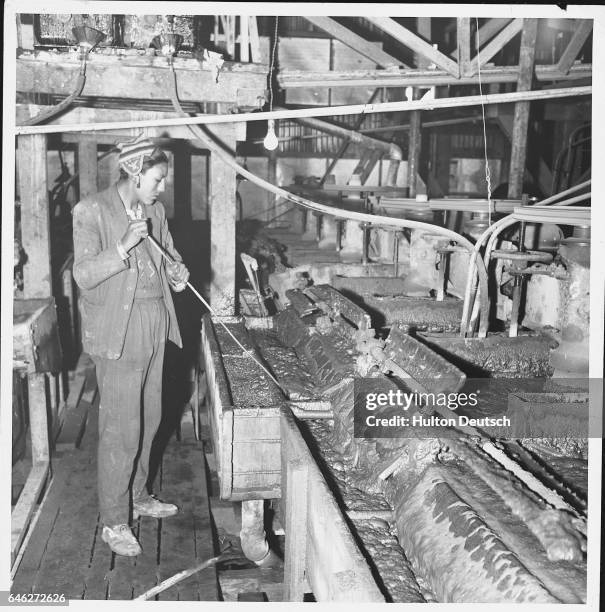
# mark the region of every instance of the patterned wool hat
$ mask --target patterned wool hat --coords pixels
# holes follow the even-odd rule
[[[135,176],[140,173],[143,165],[144,157],[152,154],[157,147],[149,139],[145,138],[142,133],[133,140],[127,141],[116,145],[120,152],[118,158],[119,165],[131,176]]]

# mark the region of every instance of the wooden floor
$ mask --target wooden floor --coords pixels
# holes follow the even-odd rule
[[[215,555],[202,443],[195,440],[192,426],[181,426],[181,440],[171,437],[162,458],[154,489],[160,498],[179,504],[181,511],[177,516],[161,520],[143,517],[134,522],[133,529],[141,544],[144,553],[134,559],[113,554],[101,539],[96,490],[96,462],[98,399],[89,407],[86,429],[79,448],[66,449],[53,457],[53,479],[20,561],[11,589],[12,593],[63,593],[69,599],[104,600],[128,600],[138,596],[162,581]],[[216,569],[206,569],[161,593],[155,599],[217,601],[219,597]]]

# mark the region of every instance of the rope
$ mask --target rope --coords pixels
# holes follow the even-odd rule
[[[276,16],[275,19],[274,37],[271,58],[269,74],[269,93],[270,91],[269,106],[271,112],[273,108],[273,74],[275,62],[275,56],[278,38],[278,16]]]

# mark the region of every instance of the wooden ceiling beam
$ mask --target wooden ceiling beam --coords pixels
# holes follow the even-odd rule
[[[484,23],[475,34],[475,44],[471,45],[473,49],[477,48],[477,42],[478,40],[480,45],[485,45],[508,24],[512,21],[508,18],[493,18]],[[458,57],[459,53],[459,42],[450,55],[455,61]]]
[[[431,63],[433,63],[453,76],[457,78],[459,75],[459,68],[457,63],[436,49],[430,44],[406,28],[395,22],[392,18],[379,16],[367,16],[366,19],[404,45],[425,58]]]
[[[386,70],[333,71],[309,71],[293,70],[281,71],[277,78],[280,87],[284,89],[324,87],[397,87],[417,86],[424,87],[454,85],[474,85],[479,83],[478,74],[456,78],[442,70],[417,70],[411,69],[398,71]],[[581,64],[572,66],[567,74],[560,72],[555,65],[539,65],[535,67],[535,75],[538,82],[558,81],[571,82],[575,80],[591,78],[592,72],[592,64]],[[481,83],[495,83],[518,82],[518,66],[500,66],[498,67],[487,67],[481,70]]]
[[[469,17],[464,17],[460,18],[457,18],[457,44],[458,55],[457,60],[460,67],[460,75],[465,76],[470,73],[471,55],[471,22]]]
[[[83,96],[100,96],[120,98],[147,98],[151,100],[171,100],[172,76],[165,58],[139,57],[125,57],[121,59],[100,54],[89,59],[86,70],[86,82],[83,92]],[[266,98],[266,66],[254,64],[225,63],[217,78],[210,69],[201,67],[198,60],[178,58],[174,64],[177,77],[179,98],[184,102],[225,102],[241,107],[259,108],[259,98]],[[77,82],[80,64],[75,54],[40,52],[16,58],[16,91],[24,93],[39,93],[65,95],[71,91]]]
[[[567,47],[563,53],[557,65],[559,70],[566,75],[573,65],[576,58],[593,29],[593,20],[577,20],[579,23]]]
[[[343,26],[330,17],[318,16],[305,16],[305,19],[318,28],[324,31],[358,53],[369,59],[384,68],[392,67],[405,66],[405,64],[382,50],[379,46],[363,38],[347,28]]]
[[[485,46],[478,52],[471,63],[470,76],[474,75],[500,51],[523,29],[524,18],[516,18],[511,22]]]

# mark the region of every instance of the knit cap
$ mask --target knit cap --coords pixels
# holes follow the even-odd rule
[[[156,148],[155,144],[141,134],[135,138],[135,139],[117,144],[116,146],[120,152],[118,158],[119,165],[131,176],[137,176],[141,171],[145,156],[150,156]]]

